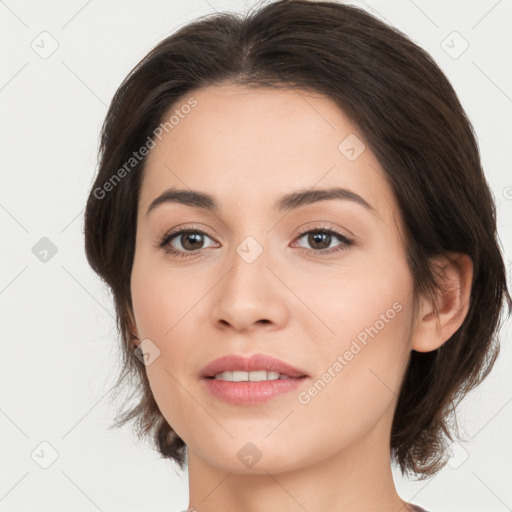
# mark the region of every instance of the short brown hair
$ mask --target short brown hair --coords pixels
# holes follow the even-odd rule
[[[104,186],[150,136],[172,106],[195,90],[210,85],[231,83],[254,87],[281,87],[321,93],[333,100],[359,129],[383,168],[394,194],[405,225],[404,245],[414,282],[415,299],[421,294],[433,298],[438,285],[431,263],[432,257],[453,252],[470,255],[474,268],[469,310],[460,328],[439,349],[424,353],[412,351],[394,415],[390,443],[392,456],[403,472],[415,472],[422,478],[435,474],[446,462],[446,438],[453,439],[450,429],[450,418],[460,400],[489,374],[499,352],[498,332],[505,298],[510,312],[512,304],[507,287],[505,267],[498,243],[495,205],[481,166],[479,152],[472,127],[450,83],[431,57],[403,34],[359,8],[329,1],[276,0],[244,15],[225,13],[208,15],[182,27],[151,50],[126,77],[113,98],[102,129],[99,170],[87,201],[85,216],[85,250],[90,265],[113,291],[123,356],[123,368],[114,389],[126,381],[142,394],[136,406],[117,417],[117,427],[136,417],[139,436],[151,434],[161,455],[176,460],[183,470],[187,447],[166,421],[154,400],[144,367],[134,355],[130,278],[134,255],[138,198],[145,157],[106,191]]]

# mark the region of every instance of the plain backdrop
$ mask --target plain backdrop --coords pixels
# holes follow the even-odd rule
[[[0,315],[3,352],[0,361],[0,511],[125,511],[180,511],[188,506],[188,477],[146,445],[137,441],[130,429],[108,430],[117,409],[106,394],[119,369],[115,321],[111,296],[86,263],[83,246],[83,215],[86,198],[96,171],[99,130],[112,95],[131,68],[160,40],[199,15],[225,10],[243,11],[255,2],[216,0],[150,0],[145,2],[104,0],[40,1],[7,0],[0,2],[1,65],[0,70],[1,187],[0,192]],[[512,4],[510,0],[437,1],[415,0],[377,0],[359,4],[406,33],[433,56],[451,81],[477,133],[486,175],[496,200],[499,230],[509,272],[511,268],[512,173],[510,168],[512,101]],[[437,476],[422,482],[404,480],[394,472],[400,496],[433,512],[504,512],[512,509],[509,462],[512,457],[512,356],[506,323],[502,331],[502,353],[490,377],[463,401],[458,411],[459,425],[468,442],[454,447],[451,461]]]

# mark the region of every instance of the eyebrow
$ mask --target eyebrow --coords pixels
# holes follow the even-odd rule
[[[307,205],[327,200],[346,200],[354,202],[377,215],[377,211],[364,199],[356,193],[344,188],[338,187],[324,189],[308,189],[298,190],[283,196],[274,204],[274,209],[278,212],[289,211]],[[152,201],[147,210],[146,216],[160,205],[168,203],[177,203],[210,211],[216,213],[219,209],[219,205],[213,196],[200,191],[171,188],[166,190],[160,195]]]

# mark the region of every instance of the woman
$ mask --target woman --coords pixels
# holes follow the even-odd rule
[[[392,479],[391,462],[397,462],[402,472],[430,478],[447,462],[450,418],[457,403],[488,374],[498,353],[497,336],[503,303],[512,306],[496,231],[495,206],[482,170],[473,130],[449,82],[430,56],[399,32],[360,9],[336,2],[273,1],[241,18],[233,14],[214,14],[185,26],[156,46],[132,71],[115,94],[103,127],[99,170],[86,206],[85,240],[88,262],[113,290],[125,367],[116,385],[128,381],[140,389],[140,403],[119,417],[118,426],[136,418],[139,435],[151,435],[161,455],[188,467],[191,511],[420,511],[425,509],[400,499]]]

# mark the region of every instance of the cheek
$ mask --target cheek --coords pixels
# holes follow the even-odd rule
[[[185,388],[187,384],[182,375],[195,372],[191,366],[190,352],[199,346],[194,339],[197,332],[194,328],[197,324],[195,316],[200,309],[194,307],[208,288],[204,279],[191,279],[190,273],[171,271],[153,258],[151,261],[140,256],[134,259],[131,278],[131,288],[134,316],[142,338],[151,340],[158,349],[158,356],[145,368],[153,395],[167,421],[173,425],[189,424],[191,420],[190,396]]]
[[[385,416],[390,422],[398,398],[401,382],[410,354],[407,341],[410,334],[411,304],[403,302],[395,308],[388,311],[388,324],[383,320],[374,321],[375,313],[381,313],[381,307],[366,312],[358,321],[362,321],[363,328],[353,325],[353,318],[347,317],[347,321],[354,336],[340,334],[335,343],[329,343],[321,347],[323,363],[314,377],[309,388],[305,388],[299,397],[297,413],[289,424],[289,433],[295,435],[307,424],[309,435],[316,435],[323,440],[319,450],[327,453],[337,442],[347,446],[355,442],[373,429],[377,424],[385,425],[379,421]]]
[[[192,286],[189,273],[176,271],[176,269],[169,269],[160,258],[152,257],[142,254],[134,260],[131,278],[131,290],[134,313],[136,322],[145,338],[164,339],[169,336],[174,325],[189,311],[200,295],[201,290],[196,287],[201,285],[201,281],[195,280]]]
[[[326,305],[323,312],[334,332],[330,338],[326,338],[312,348],[320,354],[323,365],[316,369],[320,372],[325,371],[337,361],[341,361],[343,371],[338,366],[338,374],[343,374],[348,385],[365,386],[364,382],[376,378],[381,374],[387,378],[391,387],[398,382],[400,371],[409,352],[409,343],[412,333],[413,308],[412,297],[407,287],[401,287],[399,283],[377,283],[372,280],[366,290],[359,281],[357,286],[352,287],[347,282],[343,293],[330,297],[325,294],[322,299]]]
[[[378,338],[386,337],[388,332],[393,330],[408,315],[409,303],[412,297],[412,278],[406,266],[395,265],[383,268],[375,264],[356,268],[342,268],[338,271],[323,275],[312,275],[304,274],[293,280],[294,290],[298,296],[302,298],[308,310],[299,322],[303,322],[303,328],[307,330],[310,337],[330,342],[338,349],[343,349],[349,341],[357,338],[363,343],[378,331]],[[404,339],[403,334],[390,339],[388,343],[397,343]],[[300,311],[305,309],[299,304]],[[287,277],[291,281],[293,276]]]
[[[383,267],[378,265],[368,266],[365,272],[348,272],[326,282],[322,293],[310,293],[308,305],[320,312],[320,316],[334,333],[311,345],[310,350],[317,355],[315,385],[305,393],[299,402],[315,417],[325,416],[325,410],[333,415],[329,425],[335,429],[337,425],[343,425],[348,417],[357,422],[368,422],[368,426],[384,413],[398,395],[402,377],[410,355],[410,343],[413,315],[412,277],[405,261],[395,261],[394,266]],[[305,322],[304,330],[309,326]],[[309,331],[309,339],[313,334]]]

